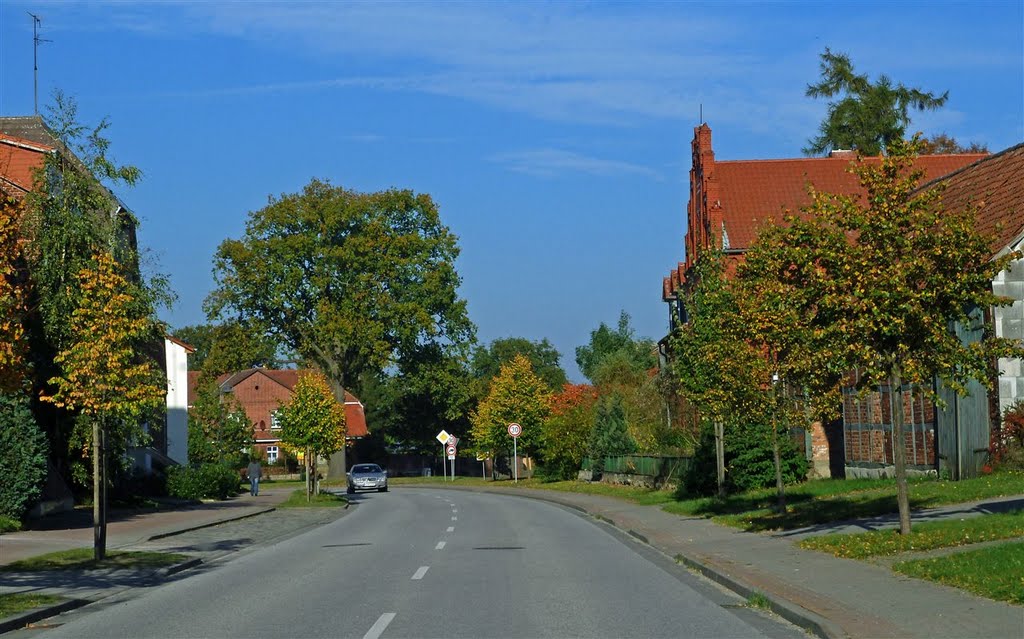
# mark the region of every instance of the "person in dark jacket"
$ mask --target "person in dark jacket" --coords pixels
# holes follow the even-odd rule
[[[262,475],[262,471],[261,466],[258,460],[254,459],[249,464],[247,468],[247,475],[250,482],[251,491],[251,496],[258,496],[259,488],[259,482]]]

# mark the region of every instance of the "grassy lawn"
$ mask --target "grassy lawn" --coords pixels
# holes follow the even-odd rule
[[[283,488],[290,488],[292,489],[305,487],[305,480],[282,480],[276,481],[260,480],[260,489]],[[244,482],[246,487],[248,487],[248,482]],[[321,485],[323,485],[324,481],[321,481]]]
[[[21,525],[19,521],[15,519],[2,515],[0,515],[0,534],[7,532],[17,531],[21,529]]]
[[[1024,604],[1024,542],[1002,544],[988,548],[959,553],[939,558],[901,562],[894,565],[894,570],[908,576],[939,582],[975,593],[984,597],[1016,604]]]
[[[42,606],[50,605],[62,601],[61,597],[49,595],[26,593],[19,593],[15,594],[0,594],[0,618],[11,616]]]
[[[287,500],[279,504],[277,508],[300,508],[313,507],[317,508],[328,507],[339,507],[347,505],[348,501],[345,497],[328,493],[321,493],[316,495],[312,495],[309,501],[307,501],[305,488],[294,490]]]
[[[150,552],[110,551],[101,563],[93,560],[93,548],[81,548],[49,553],[25,559],[0,567],[0,572],[44,571],[57,570],[84,570],[102,568],[117,568],[140,569],[165,567],[179,563],[188,559],[187,555],[172,553]]]
[[[821,480],[786,488],[787,512],[779,513],[772,509],[775,500],[774,491],[767,489],[728,496],[724,499],[700,498],[666,504],[664,508],[670,512],[685,515],[712,517],[717,522],[750,531],[783,530],[843,520],[872,517],[897,511],[895,482],[891,480]],[[915,509],[1020,494],[1024,494],[1024,472],[1004,472],[958,482],[945,481],[923,478],[910,481],[909,487],[911,507]]]
[[[890,556],[905,552],[924,551],[939,548],[961,546],[989,541],[1024,537],[1024,510],[1011,513],[986,515],[964,519],[946,520],[914,524],[910,535],[900,535],[897,530],[883,530],[854,534],[836,534],[810,538],[800,541],[800,547],[827,552],[839,557],[858,559],[876,556]]]

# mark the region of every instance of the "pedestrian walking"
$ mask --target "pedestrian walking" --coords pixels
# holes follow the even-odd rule
[[[261,463],[257,459],[253,459],[249,464],[247,470],[247,475],[250,482],[250,490],[251,496],[258,496],[259,488],[259,482],[262,475]]]

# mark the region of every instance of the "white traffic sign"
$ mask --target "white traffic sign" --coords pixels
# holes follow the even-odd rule
[[[456,447],[453,445],[448,445],[446,451],[449,458],[453,458],[456,453]]]
[[[520,435],[522,431],[522,427],[517,423],[510,423],[507,428],[508,432],[511,437],[516,438]]]
[[[451,437],[445,430],[441,430],[436,437],[436,438],[442,445],[446,444]]]
[[[457,446],[459,442],[459,438],[454,435],[450,435],[447,444],[454,446]]]

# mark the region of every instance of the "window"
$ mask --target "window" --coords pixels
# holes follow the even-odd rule
[[[270,415],[271,425],[271,430],[277,430],[281,429],[281,424],[278,415],[278,411],[272,411]]]
[[[279,451],[278,446],[267,446],[267,461],[269,465],[277,462],[278,456]]]

